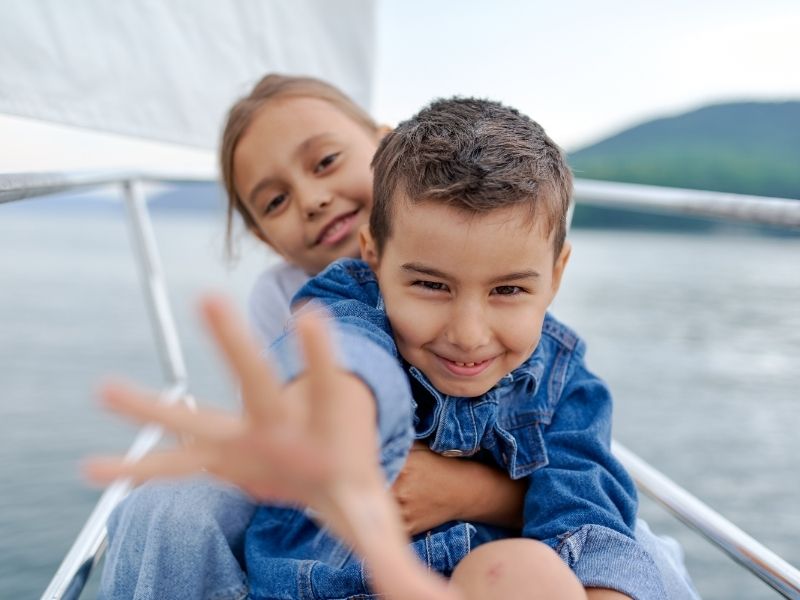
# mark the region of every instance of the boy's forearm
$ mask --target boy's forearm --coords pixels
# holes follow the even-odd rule
[[[595,585],[589,597],[598,600],[632,597],[650,597],[653,586],[661,587],[660,569],[643,549],[635,535],[637,504],[635,484],[610,450],[611,398],[606,387],[580,365],[568,378],[569,382],[549,424],[541,427],[543,447],[548,449],[546,465],[530,474],[531,486],[526,498],[523,536],[541,540],[565,557],[575,557],[570,566],[584,585]]]

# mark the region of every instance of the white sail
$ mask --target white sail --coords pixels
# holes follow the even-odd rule
[[[0,5],[0,113],[210,149],[215,148],[226,109],[267,71],[308,74],[331,80],[368,109],[371,95],[374,27],[374,3],[370,0],[234,0],[223,2],[211,0],[171,0],[167,1],[107,0],[9,0]]]

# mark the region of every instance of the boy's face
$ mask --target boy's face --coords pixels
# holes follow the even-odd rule
[[[473,397],[483,394],[530,356],[539,342],[545,312],[557,292],[570,250],[568,242],[554,262],[552,241],[537,226],[531,224],[527,207],[517,206],[500,209],[481,215],[471,215],[452,207],[432,202],[413,204],[399,199],[395,204],[391,236],[386,242],[381,256],[377,255],[374,242],[365,227],[362,231],[362,254],[376,273],[399,352],[405,360],[422,371],[439,391],[452,396]]]
[[[326,101],[314,98],[292,97],[269,101],[260,109],[236,146],[233,158],[236,190],[261,228],[253,232],[289,262],[314,275],[338,258],[359,255],[358,228],[368,220],[372,202],[372,178],[370,162],[379,142],[379,132],[372,133]]]

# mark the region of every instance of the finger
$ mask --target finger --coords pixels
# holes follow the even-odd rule
[[[312,421],[318,423],[326,421],[328,412],[334,409],[326,399],[331,393],[331,383],[336,376],[339,368],[335,360],[335,354],[329,328],[318,312],[310,311],[300,316],[297,321],[297,333],[299,337],[306,363],[306,372],[309,386],[310,414]]]
[[[142,423],[156,423],[178,435],[188,435],[200,440],[208,441],[226,439],[241,429],[241,423],[239,419],[223,412],[206,409],[196,411],[183,404],[175,404],[167,405],[160,401],[159,395],[122,383],[108,383],[101,388],[100,395],[106,407],[135,421]]]
[[[106,484],[118,478],[132,478],[136,483],[155,478],[162,478],[187,476],[202,471],[206,462],[206,458],[204,454],[196,449],[188,449],[183,448],[173,450],[151,453],[134,462],[118,456],[114,457],[94,457],[87,460],[82,467],[82,472],[89,480],[99,484]]]
[[[241,384],[242,399],[245,412],[257,422],[273,422],[281,420],[285,414],[280,393],[280,385],[261,355],[261,348],[252,336],[248,328],[230,304],[223,297],[208,296],[202,301],[201,308],[211,334],[220,348],[230,368]]]

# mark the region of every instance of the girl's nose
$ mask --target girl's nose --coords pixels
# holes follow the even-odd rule
[[[307,219],[312,220],[324,212],[331,203],[331,198],[327,196],[320,196],[310,196],[308,200],[304,200],[302,204],[304,214]]]

